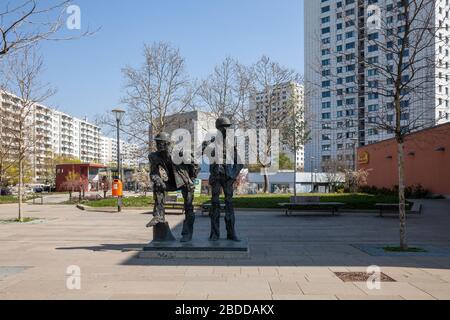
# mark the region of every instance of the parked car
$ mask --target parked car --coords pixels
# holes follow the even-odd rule
[[[11,188],[7,187],[2,187],[4,188],[0,188],[0,196],[11,196],[13,194]]]
[[[41,187],[35,187],[33,190],[34,193],[43,193],[44,191],[45,190]]]

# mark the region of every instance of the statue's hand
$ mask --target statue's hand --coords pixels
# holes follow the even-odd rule
[[[154,177],[154,186],[159,189],[165,189],[166,187],[166,185],[160,177]]]
[[[166,184],[162,181],[161,181],[157,183],[157,187],[161,189],[166,189]]]

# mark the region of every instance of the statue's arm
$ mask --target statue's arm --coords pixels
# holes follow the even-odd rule
[[[200,166],[194,154],[192,152],[191,156],[192,162],[190,166],[191,167],[190,172],[191,178],[193,179],[197,178],[198,175],[200,171]]]
[[[150,181],[156,185],[163,185],[164,183],[160,176],[159,170],[158,167],[158,161],[154,155],[152,154],[149,155],[150,169]]]

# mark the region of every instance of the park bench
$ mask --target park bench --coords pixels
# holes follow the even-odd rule
[[[286,209],[285,214],[288,216],[292,215],[293,210],[294,211],[298,211],[317,210],[315,209],[323,210],[328,209],[329,211],[330,209],[333,216],[336,215],[341,207],[345,206],[345,203],[335,202],[306,202],[302,203],[279,203],[279,206]]]
[[[378,203],[374,205],[379,211],[379,216],[383,218],[383,214],[389,213],[392,214],[398,214],[399,212],[399,204],[397,203]],[[407,211],[407,214],[418,214],[420,215],[422,211],[422,205],[417,203],[414,203],[411,209],[412,210]]]
[[[181,209],[183,214],[185,213],[184,206],[184,202],[178,202],[177,200],[177,196],[166,196],[165,206],[166,208],[177,209]]]
[[[211,202],[204,202],[201,207],[201,212],[203,216],[205,213],[209,214],[212,206]],[[225,203],[221,202],[220,204],[220,208],[221,212],[224,212],[225,210]]]
[[[345,206],[345,203],[335,202],[321,202],[320,197],[318,196],[299,196],[295,197],[291,197],[291,203],[279,203],[279,206],[286,209],[285,213],[287,216],[292,215],[292,211],[299,211],[318,210],[322,211],[326,209],[331,211],[333,216],[338,212],[341,207]]]

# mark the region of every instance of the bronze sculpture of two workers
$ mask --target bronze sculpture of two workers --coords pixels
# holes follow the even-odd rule
[[[175,164],[172,158],[172,144],[170,134],[162,133],[156,136],[157,151],[149,155],[150,167],[150,178],[153,184],[154,208],[152,220],[148,223],[147,227],[154,227],[165,222],[165,210],[164,205],[167,192],[176,191],[181,191],[184,199],[185,219],[183,225],[181,242],[188,242],[192,241],[195,216],[193,203],[195,187],[194,182],[199,172],[199,167],[192,154],[191,163]],[[212,191],[211,209],[210,213],[211,227],[210,241],[220,241],[220,196],[222,189],[225,196],[225,222],[227,233],[227,239],[231,241],[239,241],[235,229],[235,217],[233,205],[233,198],[234,184],[244,165],[238,163],[236,146],[234,146],[234,160],[226,162],[226,152],[222,142],[226,140],[226,132],[232,125],[228,118],[223,117],[216,120],[217,133],[222,135],[222,139],[214,138],[203,144],[203,151],[207,145],[213,144],[212,157],[217,160],[210,162],[210,176],[209,181]],[[222,159],[218,159],[221,155],[215,154],[215,150],[223,150]],[[217,144],[220,139],[222,145]]]

